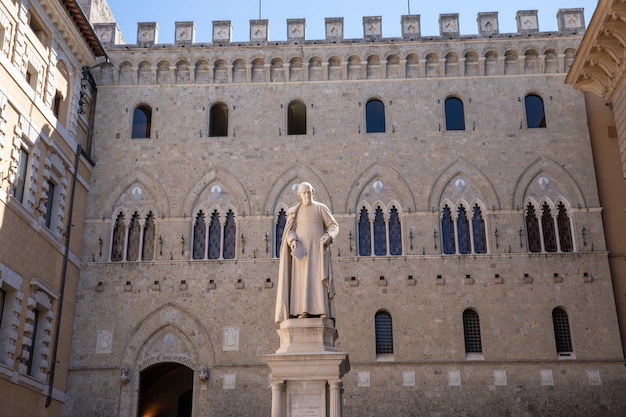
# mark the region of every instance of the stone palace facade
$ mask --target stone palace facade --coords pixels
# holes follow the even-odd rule
[[[138,23],[137,44],[123,44],[116,23],[94,25],[111,61],[91,70],[97,86],[91,158],[94,162],[83,229],[82,261],[77,293],[67,396],[63,411],[65,416],[269,416],[271,396],[268,368],[261,357],[278,349],[274,312],[279,246],[287,209],[296,202],[295,186],[305,180],[314,185],[317,200],[329,206],[341,228],[333,250],[337,346],[349,355],[351,370],[343,379],[344,416],[618,416],[626,414],[626,374],[583,97],[564,81],[585,30],[582,8],[559,10],[557,32],[540,32],[536,11],[517,12],[518,33],[499,33],[497,13],[479,13],[477,35],[460,35],[458,14],[440,15],[440,36],[422,37],[419,15],[401,16],[402,37],[384,39],[380,17],[363,18],[363,39],[343,39],[343,19],[325,19],[326,39],[307,40],[305,20],[289,20],[286,41],[269,41],[267,20],[250,21],[250,42],[233,42],[230,21],[214,21],[212,42],[196,42],[194,22],[177,22],[174,44],[159,44],[156,23]]]

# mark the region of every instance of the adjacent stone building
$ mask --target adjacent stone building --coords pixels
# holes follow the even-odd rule
[[[540,32],[536,11],[517,12],[518,33],[499,34],[497,13],[478,14],[478,35],[459,35],[457,14],[440,15],[440,37],[421,37],[419,15],[403,16],[401,38],[383,38],[380,17],[363,18],[363,39],[343,39],[343,19],[326,19],[326,39],[307,40],[305,20],[289,20],[286,41],[269,41],[267,20],[250,21],[250,42],[232,42],[230,21],[214,21],[212,42],[196,42],[194,22],[177,22],[174,44],[159,44],[156,23],[139,23],[136,45],[122,44],[115,23],[94,26],[112,61],[91,70],[98,87],[91,158],[94,162],[83,233],[82,265],[76,304],[66,416],[268,416],[271,396],[268,369],[261,358],[279,347],[273,319],[279,244],[287,208],[296,202],[295,187],[304,180],[314,184],[317,199],[329,206],[341,228],[334,246],[337,347],[350,355],[351,372],[343,379],[345,416],[572,415],[624,415],[626,377],[584,99],[564,81],[585,30],[582,9],[566,9],[558,12],[559,32]]]
[[[91,146],[92,111],[95,100],[95,83],[86,70],[107,57],[95,33],[76,2],[72,0],[8,1],[0,2],[0,416],[60,416],[67,388],[67,373],[81,255],[85,208],[93,164],[90,158]]]

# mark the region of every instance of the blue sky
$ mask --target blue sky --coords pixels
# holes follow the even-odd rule
[[[461,34],[477,34],[476,16],[480,12],[499,12],[500,33],[516,32],[515,14],[519,10],[538,10],[540,31],[555,31],[557,27],[556,12],[563,8],[584,8],[586,21],[588,25],[598,0],[445,0],[424,2],[401,0],[372,1],[338,0],[260,0],[198,0],[112,0],[107,0],[127,43],[136,44],[137,22],[157,22],[159,26],[158,43],[172,43],[175,21],[194,21],[196,25],[196,42],[211,42],[212,20],[231,20],[233,27],[233,41],[249,41],[249,20],[261,18],[270,20],[269,39],[278,41],[286,40],[286,20],[293,18],[306,18],[306,40],[324,39],[324,18],[329,17],[344,17],[344,38],[361,38],[363,34],[362,21],[363,16],[382,16],[383,37],[400,37],[400,16],[408,13],[421,15],[422,36],[435,36],[439,34],[438,18],[441,13],[459,13]]]

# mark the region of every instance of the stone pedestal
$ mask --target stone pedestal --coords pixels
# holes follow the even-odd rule
[[[280,338],[280,346],[275,354],[265,355],[264,359],[271,370],[272,400],[271,417],[342,417],[342,378],[350,369],[348,354],[336,350],[335,343],[338,335],[331,319],[308,318],[306,319],[292,319],[282,322],[278,331]]]

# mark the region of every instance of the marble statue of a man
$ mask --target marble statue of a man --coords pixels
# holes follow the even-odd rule
[[[313,200],[314,190],[311,184],[304,182],[298,186],[298,196],[301,201],[287,211],[287,217],[281,244],[275,320],[277,324],[287,319],[296,317],[300,318],[315,317],[334,318],[333,298],[335,294],[329,245],[333,242],[337,235],[339,227],[327,206]]]

